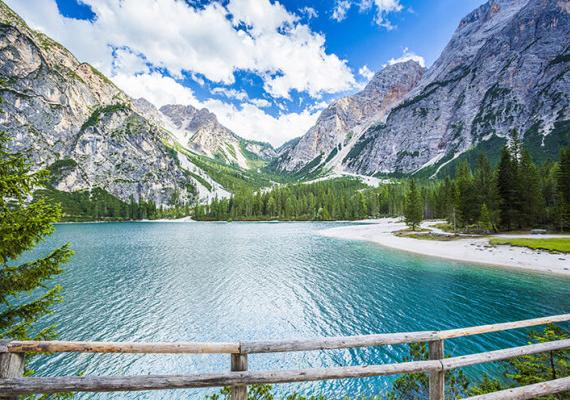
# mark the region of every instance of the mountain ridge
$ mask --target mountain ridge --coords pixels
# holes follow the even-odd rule
[[[545,141],[551,133],[567,137],[569,132],[556,129],[570,119],[569,104],[570,83],[568,62],[564,61],[570,46],[570,12],[563,5],[569,1],[547,0],[491,0],[468,15],[462,20],[449,43],[417,88],[410,93],[407,99],[391,111],[384,125],[368,130],[362,137],[362,151],[349,159],[344,165],[347,170],[368,175],[398,173],[410,174],[429,169],[434,173],[469,150],[494,137],[504,138],[516,127],[527,140],[534,140],[529,134],[539,134]],[[547,148],[543,148],[543,152],[552,152]]]

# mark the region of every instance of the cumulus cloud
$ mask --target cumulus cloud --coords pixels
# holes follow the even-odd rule
[[[290,139],[303,135],[307,130],[311,126],[315,123],[319,113],[307,110],[297,113],[282,113],[275,117],[265,112],[255,105],[248,103],[242,103],[239,107],[216,100],[209,100],[203,103],[208,109],[216,114],[220,122],[232,130],[240,136],[256,140],[269,142],[274,146],[278,146]]]
[[[368,66],[367,65],[363,65],[358,71],[359,75],[366,79],[366,81],[369,81],[374,76],[374,72],[370,70]]]
[[[196,105],[200,103],[195,97],[191,89],[180,84],[171,77],[164,76],[158,72],[148,73],[135,75],[121,74],[115,75],[113,79],[117,86],[123,90],[129,95],[134,98],[144,97],[156,106],[159,107],[166,104],[173,104]]]
[[[63,44],[82,61],[90,63],[107,75],[132,97],[144,97],[158,106],[171,103],[190,104],[199,107],[205,106],[218,115],[220,121],[240,135],[277,144],[304,133],[316,121],[317,113],[311,110],[298,113],[287,113],[287,109],[278,99],[289,99],[291,91],[303,92],[318,100],[325,94],[339,93],[357,87],[357,83],[346,61],[326,51],[324,34],[314,32],[303,21],[316,16],[315,10],[308,8],[301,10],[304,18],[290,12],[278,2],[267,0],[230,0],[226,3],[212,2],[196,9],[183,1],[169,0],[81,0],[91,7],[97,17],[91,21],[66,18],[60,14],[55,0],[6,0],[34,28],[44,32]],[[235,82],[235,74],[238,70],[259,75],[265,89],[282,112],[275,117],[261,109],[272,106],[266,99],[248,99],[246,93],[226,87]],[[178,82],[189,77],[203,86],[208,81],[226,86],[213,90],[227,97],[244,101],[238,108],[219,99],[198,100],[191,89]]]
[[[403,6],[401,5],[400,0],[336,0],[336,3],[331,18],[337,21],[341,21],[345,19],[348,12],[353,5],[358,7],[359,11],[364,12],[373,9],[375,14],[374,21],[377,25],[391,31],[395,27],[387,17],[389,13],[397,13],[403,10]]]
[[[387,65],[391,65],[412,60],[418,62],[424,69],[425,67],[425,60],[423,56],[418,55],[412,51],[411,52],[408,48],[404,48],[402,56],[401,56],[397,58],[392,58],[388,61]]]
[[[350,89],[356,82],[345,61],[335,55],[326,52],[324,35],[314,32],[295,15],[286,10],[280,3],[267,0],[230,0],[226,6],[214,1],[201,8],[193,8],[183,1],[167,0],[82,0],[97,14],[94,22],[67,18],[60,15],[54,0],[9,0],[8,2],[35,27],[46,32],[65,45],[83,61],[90,62],[107,74],[111,74],[116,48],[128,48],[132,54],[138,54],[155,67],[165,69],[174,77],[181,77],[184,72],[199,74],[216,83],[233,84],[235,71],[246,70],[257,74],[264,80],[264,87],[271,95],[287,98],[291,90],[306,92],[315,97],[322,93],[335,93]]]
[[[282,113],[277,116],[273,116],[261,109],[271,105],[266,99],[251,99],[236,106],[217,99],[212,99],[201,101],[195,97],[191,89],[179,83],[173,78],[164,76],[156,71],[142,74],[136,75],[116,75],[114,79],[117,85],[133,98],[143,97],[158,107],[167,104],[190,104],[198,108],[207,108],[216,115],[221,123],[239,135],[245,138],[269,142],[273,145],[277,146],[293,138],[304,134],[308,128],[315,123],[318,113],[316,109],[310,109],[297,113]]]

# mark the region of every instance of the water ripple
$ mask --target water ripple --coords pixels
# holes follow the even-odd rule
[[[77,340],[142,341],[208,341],[268,339],[344,335],[450,328],[521,319],[570,311],[570,285],[568,281],[422,258],[385,249],[365,243],[337,240],[319,236],[315,231],[332,225],[307,223],[259,224],[248,223],[206,224],[123,223],[59,225],[56,234],[37,251],[44,253],[55,245],[71,241],[76,254],[59,281],[64,287],[65,302],[58,305],[55,314],[45,319],[44,324],[58,323],[61,339]],[[162,355],[60,354],[35,358],[33,366],[41,375],[92,374],[173,374],[229,370],[228,356],[210,355],[182,356]],[[387,346],[377,348],[251,356],[251,370],[275,368],[300,368],[396,362],[402,360],[406,346]],[[380,378],[285,385],[280,390],[294,388],[335,398],[340,392],[353,395],[382,393],[390,384],[390,378]],[[526,343],[525,333],[514,331],[448,341],[447,350],[457,355]],[[120,398],[152,399],[201,398],[206,391],[123,393]],[[467,369],[470,376],[497,369],[493,365]],[[82,399],[119,398],[112,394],[78,395]]]

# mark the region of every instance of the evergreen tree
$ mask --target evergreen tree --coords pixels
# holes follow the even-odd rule
[[[414,179],[411,179],[409,190],[406,196],[405,201],[404,216],[406,224],[414,230],[420,225],[423,218],[423,205],[421,196],[416,186],[416,183]]]
[[[487,157],[482,152],[478,159],[474,185],[477,198],[477,202],[480,208],[485,203],[490,214],[491,220],[495,220],[492,211],[496,209],[497,203],[496,183],[494,171]],[[481,216],[479,218],[481,221]]]
[[[567,226],[567,225],[570,220],[570,145],[560,151],[560,158],[557,175],[557,187],[559,208],[562,213],[563,214],[558,216],[560,221],[565,221],[563,225]]]
[[[480,210],[479,225],[483,230],[490,232],[494,230],[494,227],[489,209],[486,203],[483,203]]]
[[[8,148],[8,136],[4,133],[0,133],[0,316],[0,337],[24,340],[35,339],[49,339],[54,337],[54,326],[38,330],[34,325],[39,318],[51,312],[52,306],[61,299],[61,287],[57,285],[48,287],[50,280],[62,272],[61,265],[70,259],[72,252],[67,244],[55,249],[49,255],[24,263],[18,264],[17,259],[23,253],[34,248],[43,238],[54,231],[53,223],[58,221],[61,215],[60,207],[49,203],[45,199],[29,202],[33,190],[46,183],[46,171],[32,172],[31,166],[21,154],[11,154]]]
[[[527,151],[523,149],[520,162],[518,181],[520,186],[519,192],[520,200],[520,218],[519,225],[526,227],[533,227],[542,219],[544,207],[544,198],[543,200],[540,184],[540,178],[536,167]]]
[[[516,218],[514,209],[516,193],[515,184],[516,171],[509,148],[506,145],[503,149],[497,173],[497,190],[499,197],[499,208],[501,225],[508,230],[512,228]]]
[[[466,160],[460,164],[456,179],[457,192],[456,203],[456,208],[458,212],[457,216],[462,225],[466,226],[475,222],[479,213],[479,206],[472,175],[468,162]]]

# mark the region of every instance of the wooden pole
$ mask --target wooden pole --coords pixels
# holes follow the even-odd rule
[[[467,398],[466,400],[521,400],[534,399],[540,396],[559,393],[570,392],[570,377],[566,377],[540,383],[514,388],[509,389],[482,395]]]
[[[444,400],[445,396],[445,372],[442,367],[442,370],[439,370],[430,372],[429,381],[429,400]],[[444,357],[444,340],[437,340],[435,341],[429,341],[429,360],[442,360]]]
[[[247,371],[248,366],[247,359],[247,354],[239,353],[231,354],[231,372],[240,372]],[[230,400],[247,400],[247,385],[231,385],[231,393]]]
[[[15,354],[7,352],[7,341],[0,341],[0,379],[17,378],[23,377],[24,369],[24,354]],[[0,398],[6,400],[17,400],[18,396],[16,395],[9,395],[5,396],[0,393]]]

